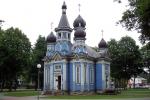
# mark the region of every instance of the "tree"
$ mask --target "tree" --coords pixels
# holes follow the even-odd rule
[[[23,34],[18,28],[14,28],[12,27],[4,31],[1,31],[0,46],[0,66],[1,68],[0,73],[3,84],[8,84],[10,90],[11,92],[12,87],[16,88],[16,82],[18,78],[22,73],[24,68],[26,68],[28,65],[29,57],[30,53],[31,45],[28,38],[27,38],[25,34]]]
[[[122,68],[122,76],[127,80],[131,78],[132,76],[136,77],[140,72],[141,74],[142,68],[142,64],[141,60],[142,62],[141,55],[139,49],[139,48],[136,44],[134,40],[130,37],[126,36],[127,37],[122,37],[118,44],[119,44],[119,57],[121,58],[120,61]]]
[[[145,41],[150,41],[150,0],[128,0],[129,4],[129,6],[127,7],[129,7],[123,14],[122,19],[118,22],[124,27],[128,30],[132,30],[134,29],[138,31],[140,33],[141,33],[140,39],[142,43],[145,43]],[[122,1],[120,0],[114,0],[117,1]]]
[[[118,75],[121,69],[119,68],[121,68],[119,64],[119,57],[118,59],[119,55],[118,43],[115,39],[111,39],[108,43],[108,47],[110,54],[110,58],[112,59],[111,64],[111,76],[115,78],[119,79],[120,76]]]
[[[148,76],[146,77],[150,83],[150,43],[149,43],[145,45],[140,49],[142,50],[140,50],[142,54],[142,57],[143,61],[142,59],[144,67],[147,69],[148,69],[146,73],[144,73]]]
[[[139,48],[135,43],[135,42],[131,37],[125,36],[127,37],[123,37],[117,42],[116,40],[112,39],[112,40],[108,42],[108,46],[110,54],[112,60],[111,65],[111,73],[112,77],[116,79],[121,83],[121,81],[124,81],[122,85],[122,86],[124,85],[125,86],[126,81],[132,77],[133,76],[135,76],[139,74],[140,72],[141,74],[142,64],[141,55],[138,48]]]
[[[32,66],[29,70],[29,80],[32,80],[35,84],[35,89],[37,89],[37,75],[38,71],[37,68],[37,64],[41,64],[42,65],[40,79],[41,87],[43,84],[43,72],[44,62],[41,60],[45,57],[46,53],[46,42],[45,37],[43,37],[40,35],[37,40],[34,48],[33,49],[31,58],[32,60]]]

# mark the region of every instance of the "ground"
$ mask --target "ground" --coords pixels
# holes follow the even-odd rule
[[[150,100],[150,89],[128,89],[130,90],[125,90],[120,93],[122,94],[114,95],[90,95],[90,96],[88,95],[84,96],[86,95],[82,96],[84,95],[80,96],[71,96],[67,95],[57,96],[46,96],[40,95],[40,100],[45,100],[52,99],[50,100],[56,99],[54,100],[58,99],[56,100],[61,99],[75,99],[73,100],[78,99],[90,99],[88,100],[92,99],[90,100],[94,99],[107,100],[113,100],[111,99],[118,100]],[[7,92],[1,93],[0,98],[0,100],[37,100],[37,93],[39,92],[31,90],[30,91],[26,91],[22,90],[24,91],[11,92]]]

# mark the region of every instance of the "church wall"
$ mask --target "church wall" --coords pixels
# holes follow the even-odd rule
[[[94,68],[94,63],[90,61],[91,62],[85,61],[72,61],[70,64],[70,82],[69,80],[70,84],[70,91],[87,91],[94,90],[95,88]],[[77,74],[76,76],[77,72],[77,70],[76,66],[79,65],[79,71],[80,69],[79,73],[80,71],[79,76],[80,76],[79,78],[79,82],[77,82]],[[92,73],[89,71],[93,71]],[[93,74],[92,76],[90,75]]]
[[[68,77],[67,76],[68,80],[68,91],[72,91],[73,89],[73,63],[69,63],[68,66],[68,71],[67,75]]]
[[[96,66],[96,90],[98,91],[102,89],[102,64],[101,63],[97,63]]]

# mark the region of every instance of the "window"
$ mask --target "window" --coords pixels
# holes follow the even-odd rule
[[[68,32],[68,39],[70,39],[70,34]]]
[[[63,38],[66,39],[67,37],[65,31],[63,34]]]
[[[90,69],[90,83],[94,83],[94,69]]]
[[[76,83],[80,83],[80,65],[78,64],[75,65],[76,69]]]
[[[56,65],[55,68],[55,70],[60,70],[61,68],[61,66],[60,65]]]
[[[58,33],[58,37],[60,40],[61,36],[61,33]]]

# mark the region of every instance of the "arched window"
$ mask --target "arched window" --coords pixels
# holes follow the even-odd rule
[[[94,68],[90,69],[90,83],[94,83],[94,69],[92,69]]]
[[[76,70],[76,83],[80,83],[80,65],[79,64],[75,64]]]

